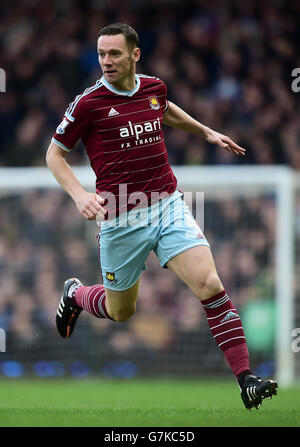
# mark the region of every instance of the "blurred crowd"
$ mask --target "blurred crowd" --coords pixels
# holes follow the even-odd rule
[[[83,219],[72,202],[62,190],[35,190],[0,198],[0,327],[7,332],[7,352],[1,354],[1,360],[17,361],[29,365],[38,361],[64,362],[85,361],[94,372],[112,375],[111,366],[121,362],[130,363],[141,374],[181,374],[187,375],[231,373],[209,330],[203,309],[199,301],[185,285],[170,271],[161,268],[155,255],[151,253],[147,262],[147,270],[142,275],[136,314],[127,323],[115,323],[108,320],[100,320],[85,312],[81,315],[71,339],[65,342],[56,332],[55,319],[57,305],[65,279],[71,276],[79,277],[86,286],[99,283],[98,247],[96,239],[98,228],[96,224]],[[274,298],[274,217],[275,205],[274,198],[262,195],[251,199],[207,199],[205,220],[207,224],[206,236],[211,244],[217,267],[223,282],[238,310],[241,314],[248,303]],[[273,348],[272,342],[265,350],[254,349],[252,361],[254,366],[259,364],[262,355],[268,358]]]
[[[251,0],[247,1],[231,0],[224,2],[213,0],[154,0],[150,1],[134,0],[104,0],[100,1],[88,0],[55,1],[51,0],[13,0],[0,3],[0,65],[6,72],[8,92],[0,94],[0,119],[1,133],[0,166],[21,166],[44,165],[45,153],[52,135],[70,102],[88,86],[101,77],[96,51],[96,42],[99,29],[109,23],[120,21],[129,23],[139,32],[142,58],[137,71],[160,77],[168,86],[169,98],[206,125],[230,136],[247,149],[247,156],[242,159],[215,148],[200,139],[180,131],[166,129],[166,140],[171,164],[226,164],[230,163],[265,164],[287,164],[296,169],[300,169],[300,151],[299,147],[300,117],[298,96],[292,90],[292,70],[300,65],[297,43],[300,39],[300,4],[298,0]],[[72,155],[72,163],[77,164],[87,163],[84,151],[80,143]]]

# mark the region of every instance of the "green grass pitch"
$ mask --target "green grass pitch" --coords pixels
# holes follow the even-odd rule
[[[234,380],[225,382],[219,381],[152,380],[64,379],[57,380],[2,379],[0,383],[0,427],[7,427],[184,427],[300,427],[300,387],[296,387],[278,390],[278,395],[271,400],[265,400],[259,410],[253,409],[250,412],[243,407],[238,388]]]

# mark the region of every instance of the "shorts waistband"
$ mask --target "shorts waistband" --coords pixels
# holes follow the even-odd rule
[[[147,226],[149,222],[149,219],[154,219],[158,217],[161,209],[163,209],[179,198],[183,196],[183,193],[177,190],[175,192],[163,198],[151,205],[146,207],[139,207],[138,205],[129,211],[125,211],[118,216],[114,218],[104,221],[98,223],[98,225],[101,229],[105,229],[118,226],[127,226],[130,221],[135,219],[138,214],[139,224],[141,226]]]

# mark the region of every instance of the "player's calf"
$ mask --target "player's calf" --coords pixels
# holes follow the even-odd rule
[[[120,322],[126,322],[136,311],[136,304],[138,296],[139,284],[138,280],[133,286],[128,289],[120,291],[116,290],[106,289],[106,293],[107,297],[106,304],[107,310],[109,314],[115,321]]]

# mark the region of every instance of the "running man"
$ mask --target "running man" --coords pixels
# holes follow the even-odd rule
[[[167,99],[167,88],[163,81],[157,78],[136,73],[136,64],[140,58],[139,40],[136,31],[127,24],[112,24],[101,29],[97,40],[99,61],[103,74],[100,80],[75,98],[68,108],[52,139],[46,155],[47,165],[63,189],[71,196],[79,211],[86,219],[100,222],[99,242],[101,247],[100,254],[103,283],[86,287],[76,278],[66,279],[56,317],[57,330],[62,337],[69,338],[83,308],[97,318],[108,318],[117,322],[127,321],[135,312],[140,278],[150,251],[154,250],[162,267],[172,270],[191,290],[203,305],[211,332],[237,380],[245,408],[260,407],[264,398],[273,396],[277,391],[277,383],[272,380],[263,380],[253,375],[249,365],[249,355],[241,320],[218,275],[208,242],[184,202],[183,195],[177,188],[177,181],[169,164],[162,128],[162,124],[199,135],[209,142],[237,155],[245,156],[245,150],[228,137],[201,124]],[[90,193],[83,188],[66,160],[76,141],[81,138],[96,176],[96,193]],[[138,225],[128,225],[130,214],[139,209]]]

